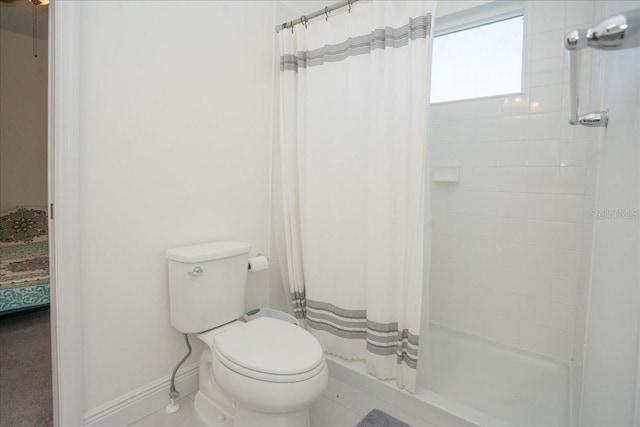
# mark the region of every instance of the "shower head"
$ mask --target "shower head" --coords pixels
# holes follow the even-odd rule
[[[587,44],[591,47],[604,50],[621,49],[636,47],[640,46],[640,9],[635,9],[606,19],[595,26],[588,29],[586,34]]]
[[[636,47],[640,46],[640,9],[637,9],[612,16],[604,20],[587,30],[573,30],[566,35],[564,43],[567,50],[579,50],[588,47],[604,50],[615,50]]]

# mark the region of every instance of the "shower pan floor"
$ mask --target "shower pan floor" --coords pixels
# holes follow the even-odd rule
[[[437,393],[504,421],[508,426],[569,426],[570,390],[570,368],[564,363],[529,352],[523,351],[432,324],[430,330],[430,368],[429,389]]]

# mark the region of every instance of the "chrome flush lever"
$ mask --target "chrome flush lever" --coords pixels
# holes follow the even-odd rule
[[[203,270],[200,266],[196,266],[192,271],[188,272],[188,276],[189,275],[193,277],[198,277],[202,275],[203,274]]]

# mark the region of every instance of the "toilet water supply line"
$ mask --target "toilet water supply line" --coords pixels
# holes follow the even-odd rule
[[[184,333],[185,342],[188,349],[187,353],[174,368],[171,378],[170,392],[169,395],[170,401],[165,408],[166,413],[175,413],[180,409],[180,405],[177,401],[180,395],[175,386],[175,378],[178,370],[181,365],[185,362],[192,352],[192,348],[189,341],[188,334]]]

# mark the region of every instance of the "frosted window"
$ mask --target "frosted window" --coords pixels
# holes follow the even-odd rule
[[[523,42],[523,15],[512,18],[434,37],[431,89],[431,103],[441,102],[522,92]]]

